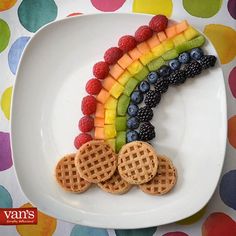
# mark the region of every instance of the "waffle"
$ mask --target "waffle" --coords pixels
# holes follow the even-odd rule
[[[156,175],[158,164],[158,162],[155,151],[152,146],[145,142],[137,141],[126,144],[126,145],[123,146],[119,153],[118,162],[118,170],[122,178],[126,181],[131,184],[140,184],[145,183],[149,181]]]
[[[75,154],[69,154],[65,156],[57,163],[57,165],[55,169],[55,173],[56,179],[60,186],[67,191],[78,193],[81,193],[85,191],[90,187],[91,183],[88,182],[82,178],[80,176],[76,168],[75,163]]]
[[[121,177],[119,174],[118,170],[116,170],[112,177],[104,182],[98,183],[98,186],[103,190],[109,193],[118,194],[122,194],[128,192],[129,190],[132,186],[123,179]]]
[[[144,184],[139,185],[140,189],[144,192],[153,195],[162,195],[168,192],[173,188],[176,183],[177,177],[177,173],[176,169],[172,163],[171,160],[164,156],[158,156],[158,159],[159,163],[157,173],[155,177],[150,181]]]
[[[76,155],[75,160],[75,164],[80,175],[83,178],[89,182],[94,183],[98,183],[106,180],[110,178],[114,173],[116,169],[117,165],[117,159],[116,155],[113,151],[109,144],[108,144],[103,141],[90,141],[81,146]]]

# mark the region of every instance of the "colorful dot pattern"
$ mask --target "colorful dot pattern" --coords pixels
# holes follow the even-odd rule
[[[236,230],[236,158],[236,105],[236,71],[235,66],[236,46],[235,42],[236,34],[236,0],[211,0],[207,1],[199,0],[134,0],[130,1],[120,0],[91,0],[86,3],[77,0],[76,4],[71,1],[36,0],[0,0],[0,62],[1,66],[0,102],[0,208],[19,207],[33,207],[28,203],[22,205],[17,202],[26,202],[15,177],[10,146],[10,125],[9,121],[12,90],[20,57],[28,41],[36,31],[50,22],[70,16],[95,12],[127,12],[153,14],[163,14],[172,18],[189,20],[191,24],[198,26],[210,39],[218,52],[224,73],[228,98],[228,143],[224,167],[217,191],[207,206],[194,215],[176,223],[159,227],[131,230],[113,230],[99,229],[70,224],[46,215],[39,211],[39,221],[37,225],[28,225],[16,226],[15,235],[56,235],[71,236],[80,235],[84,236],[89,235],[108,236],[106,235],[129,236],[137,235],[142,236],[186,236],[191,235],[214,236],[236,236]],[[7,236],[13,233],[12,228],[4,228],[4,234],[8,232]],[[3,234],[2,228],[0,228],[0,235]]]

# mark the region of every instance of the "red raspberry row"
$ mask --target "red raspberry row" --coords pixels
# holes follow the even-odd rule
[[[101,80],[105,79],[108,75],[110,70],[109,66],[115,64],[123,55],[125,53],[135,48],[137,44],[145,41],[152,37],[154,31],[157,32],[163,31],[167,27],[168,21],[167,17],[163,15],[156,15],[150,20],[149,25],[144,25],[139,27],[135,32],[134,36],[130,35],[126,35],[121,37],[118,42],[118,47],[112,47],[107,50],[104,54],[104,61],[100,61],[96,63],[93,67],[93,74],[95,78],[89,80],[86,85],[86,90],[89,95],[83,98],[82,101],[81,108],[82,112],[85,116],[81,118],[78,125],[80,130],[82,133],[77,136],[74,141],[74,144],[77,149],[82,145],[88,141],[92,140],[92,136],[86,132],[93,131],[94,125],[94,119],[92,116],[96,110],[96,98],[92,95],[97,95],[102,88]]]

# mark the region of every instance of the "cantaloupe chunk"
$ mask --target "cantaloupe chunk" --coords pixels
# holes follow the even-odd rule
[[[128,54],[124,54],[118,61],[118,64],[124,69],[126,69],[133,61],[133,60]]]
[[[177,33],[176,34],[176,29],[175,25],[170,27],[169,27],[165,29],[166,36],[169,38],[170,38],[174,37]]]
[[[120,85],[117,81],[113,86],[109,92],[110,92],[110,93],[113,97],[118,98],[122,93],[124,89],[124,88],[121,84]]]
[[[100,140],[104,140],[105,137],[104,132],[104,128],[100,127],[95,127],[94,136],[94,138]]]
[[[136,74],[142,70],[143,66],[137,59],[136,61],[134,61],[128,68],[127,66],[127,70],[131,73],[129,74],[134,75]]]
[[[150,50],[150,49],[147,43],[145,42],[141,42],[143,43],[139,43],[137,46],[138,51],[139,50],[141,54],[145,54],[149,52]]]
[[[116,64],[110,67],[110,73],[113,78],[116,79],[125,71],[117,64]]]
[[[104,127],[104,118],[95,117],[94,120],[94,126],[97,127]]]
[[[139,59],[142,54],[137,48],[134,48],[134,49],[128,52],[129,56],[134,60],[135,60]]]
[[[164,31],[160,31],[162,32],[157,33],[158,38],[160,42],[162,42],[166,40],[167,38],[167,37]]]
[[[152,34],[154,35],[149,39],[147,40],[147,44],[148,44],[150,48],[152,48],[160,44],[160,40],[158,38],[156,34]]]
[[[95,115],[95,117],[104,118],[105,114],[104,105],[100,103],[97,103]]]
[[[182,32],[186,30],[188,27],[189,26],[187,21],[185,20],[181,21],[180,23],[176,24],[175,28],[176,26],[176,32],[177,34]]]
[[[124,72],[117,80],[120,84],[124,86],[132,76],[126,69]]]
[[[97,101],[101,102],[103,104],[106,102],[110,95],[108,91],[104,89],[101,89],[101,90],[97,96],[97,98],[96,96]]]
[[[116,82],[115,78],[114,80],[112,76],[109,76],[107,77],[103,80],[102,86],[108,91],[109,91]]]

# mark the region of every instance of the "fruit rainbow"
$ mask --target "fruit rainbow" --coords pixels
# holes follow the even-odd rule
[[[188,78],[193,77],[202,72],[200,71],[214,65],[216,60],[215,56],[204,56],[200,47],[205,43],[205,38],[186,21],[170,24],[165,16],[157,15],[152,18],[148,26],[140,26],[135,33],[135,36],[127,35],[121,37],[118,43],[118,47],[112,47],[107,50],[104,55],[104,61],[99,62],[94,65],[93,70],[94,78],[89,80],[86,85],[86,91],[90,94],[82,99],[82,111],[84,115],[79,122],[79,128],[82,133],[75,138],[74,144],[77,149],[83,144],[93,139],[100,140],[104,140],[109,143],[114,150],[118,152],[122,146],[128,142],[137,140],[148,141],[155,137],[155,130],[149,121],[153,118],[153,113],[152,108],[156,106],[161,100],[161,94],[167,91],[169,84],[178,85],[182,83]],[[139,108],[138,105],[144,101],[145,106]],[[185,64],[184,69],[180,70],[181,64]],[[200,62],[196,60],[201,58]]]

